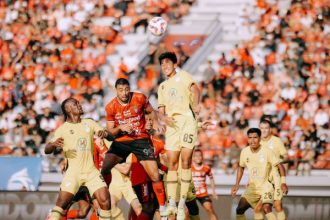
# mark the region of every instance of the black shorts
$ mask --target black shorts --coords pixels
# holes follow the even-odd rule
[[[134,153],[138,160],[138,161],[147,160],[155,160],[154,151],[154,149],[152,145],[149,140],[150,139],[137,139],[137,140],[121,142],[114,141],[111,146],[107,153],[111,153],[123,158],[123,161],[125,161],[129,154]]]
[[[202,197],[196,197],[196,198],[202,205],[206,202],[211,202],[212,204],[212,201],[210,197],[209,196],[206,196]]]
[[[152,183],[150,180],[148,183],[144,183],[137,185],[133,186],[133,188],[138,198],[138,199],[142,205],[144,204],[148,204],[148,209],[153,210],[155,210],[159,208],[159,205],[157,199],[153,190]]]
[[[78,202],[79,200],[83,200],[89,202],[87,203],[92,203],[92,197],[91,197],[87,187],[85,186],[81,186],[78,191],[75,195],[72,201],[74,202]]]

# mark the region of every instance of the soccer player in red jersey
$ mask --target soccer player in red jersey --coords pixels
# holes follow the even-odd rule
[[[154,116],[154,111],[152,107],[149,103],[147,97],[141,93],[131,92],[130,89],[129,82],[125,79],[121,78],[116,81],[115,85],[117,96],[108,103],[105,108],[107,120],[107,130],[116,137],[105,157],[101,172],[108,185],[111,181],[111,169],[117,164],[126,160],[126,159],[130,153],[134,153],[141,164],[144,168],[152,182],[152,186],[160,206],[160,212],[163,217],[165,214],[165,194],[163,182],[160,179],[157,163],[155,159],[153,148],[149,139],[149,136],[145,128],[145,113],[150,113]],[[154,125],[159,129],[162,129],[158,123]]]
[[[204,164],[203,163],[203,158],[202,151],[198,149],[196,149],[193,154],[192,172],[192,176],[194,184],[196,191],[196,195],[197,199],[205,209],[206,210],[208,215],[209,215],[210,220],[215,220],[219,218],[217,216],[213,209],[212,202],[212,201],[209,196],[207,189],[206,180],[206,176],[210,177],[210,182],[212,190],[212,197],[217,200],[217,196],[215,192],[215,185],[212,172],[210,167],[208,165]]]

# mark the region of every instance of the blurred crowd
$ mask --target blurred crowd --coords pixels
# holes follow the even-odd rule
[[[81,102],[86,116],[104,122],[104,105],[110,100],[105,100],[105,92],[114,85],[108,78],[127,77],[133,73],[127,66],[123,58],[118,66],[114,67],[106,57],[117,53],[116,46],[124,43],[124,35],[133,33],[140,29],[145,32],[149,20],[154,16],[162,16],[173,23],[180,22],[181,17],[188,13],[188,8],[195,1],[189,0],[173,0],[169,1],[161,0],[140,0],[136,1],[120,0],[91,0],[87,1],[73,0],[53,0],[49,1],[29,0],[6,0],[0,2],[0,155],[25,156],[38,156],[42,155],[44,143],[49,139],[53,131],[64,122],[61,115],[60,104],[66,97],[73,96]],[[51,163],[45,162],[45,171],[56,171],[61,161],[60,157],[50,158]]]
[[[330,11],[326,1],[318,0],[292,1],[289,10],[284,10],[274,1],[257,0],[256,5],[241,17],[248,33],[253,33],[252,40],[240,42],[229,54],[222,54],[215,69],[211,60],[203,74],[206,78],[200,86],[203,92],[203,107],[200,115],[203,120],[208,120],[214,123],[213,128],[199,133],[198,145],[203,151],[205,160],[214,167],[223,168],[227,174],[233,172],[237,168],[240,150],[247,145],[246,131],[248,127],[257,127],[260,119],[266,116],[274,123],[273,132],[283,140],[288,150],[290,161],[290,168],[297,174],[309,173],[311,168],[330,168],[329,124],[330,36]],[[136,32],[139,27],[145,29],[151,17],[159,15],[174,23],[180,22],[181,17],[187,14],[194,0],[140,0],[136,1],[114,0],[93,0],[87,1],[70,0],[32,1],[0,1],[0,155],[27,156],[42,156],[42,148],[53,132],[63,121],[60,110],[59,102],[72,95],[81,101],[87,117],[104,122],[104,104],[110,100],[104,100],[105,92],[113,86],[108,76],[131,78],[136,72],[128,68],[123,59],[117,67],[113,67],[106,57],[116,53],[115,46],[123,43],[125,34]],[[150,96],[151,103],[156,105],[157,83],[163,79],[159,72],[157,56],[166,50],[166,44],[150,45],[150,61],[141,74],[137,76],[136,88]],[[45,162],[44,170],[54,172],[59,170],[60,157],[54,156]],[[183,65],[189,58],[179,46],[175,50],[179,58],[179,66]],[[102,71],[104,66],[111,72]]]
[[[205,119],[213,121],[216,125],[212,131],[200,132],[199,136],[200,146],[204,151],[205,156],[211,164],[215,163],[229,172],[237,167],[240,149],[247,145],[246,129],[250,127],[257,127],[260,119],[266,117],[273,122],[273,133],[281,138],[287,148],[290,162],[289,167],[295,174],[310,174],[311,168],[330,168],[330,148],[329,141],[330,135],[329,124],[330,110],[329,106],[330,84],[330,16],[329,3],[323,1],[293,0],[288,10],[279,7],[278,2],[257,1],[257,5],[250,12],[251,16],[246,16],[246,29],[254,30],[253,39],[239,43],[228,55],[223,54],[218,61],[218,72],[210,60],[204,72],[206,79],[203,83],[204,92],[203,101],[204,107],[201,115]],[[255,19],[255,14],[260,15],[259,19]]]

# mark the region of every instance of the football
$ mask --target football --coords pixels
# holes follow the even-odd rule
[[[150,21],[148,27],[149,32],[154,35],[156,36],[160,36],[164,34],[167,28],[167,22],[161,17],[153,17]]]

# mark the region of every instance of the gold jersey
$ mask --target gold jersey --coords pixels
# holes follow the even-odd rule
[[[184,71],[177,72],[173,77],[166,80],[159,85],[158,92],[158,103],[159,107],[165,107],[166,115],[172,116],[178,114],[189,116],[193,116],[191,108],[192,97],[192,93],[190,89],[194,82],[190,74]]]
[[[66,172],[68,173],[72,172],[77,173],[87,173],[96,169],[94,164],[93,157],[93,135],[99,131],[104,129],[97,123],[91,119],[82,119],[80,123],[72,123],[66,122],[57,129],[56,129],[52,142],[59,138],[64,138],[64,143],[63,147],[64,155],[68,162],[68,167]]]
[[[268,140],[261,140],[260,144],[263,146],[268,148],[273,151],[276,157],[277,158],[283,160],[287,155],[287,151],[283,143],[280,138],[277,137],[272,135]]]
[[[276,158],[273,152],[267,148],[261,146],[258,152],[252,152],[250,146],[244,148],[241,153],[240,156],[240,160],[239,164],[240,166],[248,169],[249,175],[249,187],[250,187],[257,190],[261,190],[264,184],[269,181],[268,180],[270,175],[271,168],[276,166],[280,163],[280,159]]]

